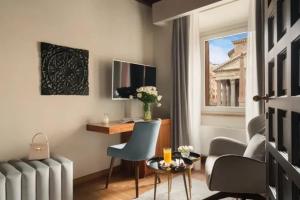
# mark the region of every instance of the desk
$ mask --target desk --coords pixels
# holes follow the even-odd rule
[[[120,121],[114,121],[107,124],[99,123],[95,123],[87,124],[86,126],[86,130],[103,134],[111,135],[120,134],[121,136],[121,142],[123,143],[128,141],[130,137],[133,130],[134,124],[135,123],[124,123]],[[163,148],[167,147],[171,147],[171,120],[169,119],[162,119],[160,130],[157,142],[156,149],[156,156],[162,156],[163,152]],[[151,174],[151,170],[149,170],[146,166],[146,162],[141,160],[140,165],[140,177],[142,178],[149,174]],[[122,161],[122,169],[126,171],[130,174],[133,174],[134,170],[132,163],[127,161]]]

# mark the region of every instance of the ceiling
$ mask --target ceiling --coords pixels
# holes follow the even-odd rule
[[[199,12],[199,16],[200,28],[202,33],[214,31],[215,31],[217,26],[219,28],[233,26],[240,24],[247,24],[248,18],[249,8],[249,4],[251,0],[232,0],[231,2],[223,4],[223,5],[205,10],[203,10]],[[152,4],[162,0],[135,0],[141,3],[145,4],[149,6],[152,6]]]
[[[201,32],[206,32],[213,31],[218,27],[226,27],[239,24],[247,23],[249,10],[249,2],[252,0],[238,0],[215,8],[214,8],[204,11],[200,11],[199,16],[200,26]]]
[[[161,0],[137,0],[137,1],[147,5],[149,6],[153,6],[151,5],[157,2]]]

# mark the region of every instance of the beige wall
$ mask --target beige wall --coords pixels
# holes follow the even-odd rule
[[[14,159],[26,156],[31,138],[34,133],[41,131],[48,135],[52,152],[61,154],[73,160],[75,165],[75,178],[107,168],[110,160],[106,155],[106,147],[119,142],[119,136],[109,136],[85,131],[85,124],[89,121],[100,121],[105,112],[109,113],[111,119],[121,119],[124,115],[124,101],[112,101],[110,95],[111,80],[110,76],[111,62],[113,58],[149,64],[153,64],[153,54],[154,28],[151,22],[151,9],[133,0],[48,0],[0,0],[0,95],[1,93],[0,110],[0,160]],[[40,71],[39,44],[40,40],[56,44],[89,50],[89,78],[90,96],[40,96]]]
[[[172,78],[171,61],[172,31],[172,24],[171,22],[163,26],[155,26],[154,49],[155,47],[154,56],[154,63],[158,70],[157,79],[157,87],[159,91],[163,96],[162,101],[162,107],[155,110],[156,115],[160,117],[170,117],[170,110],[172,94]]]

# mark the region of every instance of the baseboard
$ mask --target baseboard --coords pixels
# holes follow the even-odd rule
[[[97,179],[103,178],[107,176],[109,169],[105,169],[91,174],[89,174],[85,176],[74,179],[74,186],[80,185],[94,180]],[[113,168],[113,172],[116,173],[120,172],[121,170],[121,166],[119,165],[120,166],[116,166]]]
[[[74,179],[74,186],[80,185],[91,181],[96,180],[94,179],[106,178],[106,177],[108,173],[109,169],[105,169],[91,174],[89,174],[85,176]],[[113,172],[115,173],[119,173],[121,170],[121,165],[120,165],[113,167]],[[206,160],[207,156],[201,156],[201,163],[203,166]]]

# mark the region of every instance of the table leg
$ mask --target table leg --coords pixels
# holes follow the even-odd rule
[[[161,181],[160,176],[158,174],[158,182],[160,185]]]
[[[157,184],[158,175],[159,174],[155,173],[155,177],[154,186],[154,200],[156,200],[156,196]]]
[[[174,175],[170,174],[170,193],[172,189],[172,182],[173,176]]]
[[[192,174],[191,170],[193,169],[189,168],[188,173],[189,188],[189,190],[190,200],[192,197],[192,189],[191,191],[192,185],[191,174]]]
[[[171,180],[171,176],[169,172],[168,175],[168,200],[170,200],[170,190],[171,190],[170,186]]]
[[[189,196],[187,186],[187,184],[185,172],[184,171],[183,176],[184,184],[187,198],[187,200],[189,200]]]

